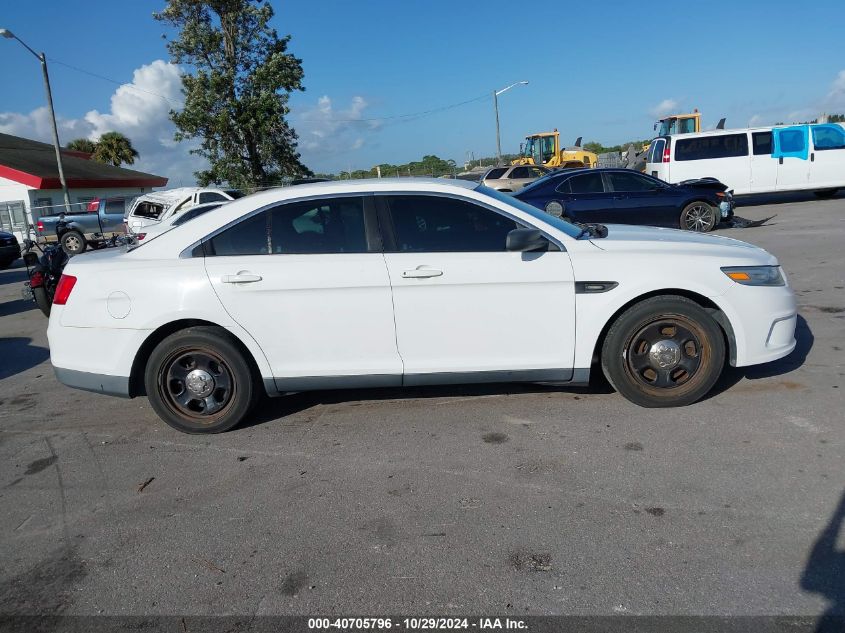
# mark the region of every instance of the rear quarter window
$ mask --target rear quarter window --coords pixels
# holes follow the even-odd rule
[[[680,139],[675,144],[675,161],[681,161],[701,160],[744,156],[748,155],[748,140],[747,134],[731,134]]]

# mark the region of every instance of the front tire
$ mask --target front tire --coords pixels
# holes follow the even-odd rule
[[[682,296],[660,296],[647,299],[631,307],[619,316],[608,331],[602,348],[601,359],[603,371],[613,387],[628,400],[642,407],[666,407],[685,406],[696,402],[710,391],[720,376],[725,363],[725,343],[721,329],[712,317],[698,304]]]
[[[697,232],[705,233],[713,230],[718,223],[718,211],[708,204],[700,201],[696,201],[687,205],[683,210],[681,214],[679,223],[681,229]]]
[[[226,331],[219,327],[199,326],[176,332],[163,340],[152,352],[145,369],[145,388],[153,409],[167,424],[182,432],[192,434],[209,434],[227,431],[243,421],[256,403],[258,391],[249,365],[241,349]]]
[[[71,230],[64,233],[61,238],[61,245],[64,251],[71,257],[82,253],[87,249],[87,244],[83,235],[79,231]]]

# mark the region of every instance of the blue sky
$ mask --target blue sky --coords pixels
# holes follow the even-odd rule
[[[423,117],[359,121],[425,111],[483,96],[518,80],[531,82],[499,97],[503,151],[515,151],[524,134],[558,127],[568,144],[578,136],[611,144],[650,136],[655,114],[668,108],[686,111],[698,106],[706,127],[726,115],[729,127],[811,118],[823,111],[845,111],[845,39],[842,35],[841,2],[818,0],[803,14],[794,2],[767,1],[690,3],[662,2],[519,3],[491,1],[476,3],[394,1],[273,2],[278,33],[293,35],[290,50],[304,61],[306,92],[293,95],[291,121],[301,136],[303,159],[315,171],[368,168],[379,162],[406,162],[431,153],[463,163],[468,153],[495,154],[495,129],[491,97]],[[187,158],[187,147],[171,144],[166,112],[170,103],[179,103],[177,72],[154,60],[167,60],[163,26],[150,16],[165,5],[163,0],[66,0],[50,2],[6,3],[0,21],[37,50],[47,51],[63,142],[81,134],[94,137],[112,127],[128,133],[142,153],[141,168],[170,172],[172,184],[186,183],[199,161]],[[0,113],[0,131],[45,138],[44,95],[37,61],[15,42],[0,39],[0,78],[4,87]],[[117,84],[72,70],[59,61],[114,80]],[[118,84],[134,82],[134,88],[119,89]]]

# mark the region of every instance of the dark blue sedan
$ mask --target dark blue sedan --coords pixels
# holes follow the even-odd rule
[[[722,221],[733,217],[733,200],[725,185],[715,179],[707,178],[670,184],[648,175],[625,169],[586,168],[552,172],[517,192],[514,197],[557,216],[562,216],[572,222],[633,224],[669,227],[701,232],[710,231]]]

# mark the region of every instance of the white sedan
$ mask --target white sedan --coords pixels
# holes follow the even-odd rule
[[[147,395],[157,414],[170,425],[189,434],[229,430],[247,417],[262,392],[274,396],[302,390],[478,382],[535,381],[584,384],[598,367],[621,394],[639,406],[686,406],[708,394],[727,362],[738,367],[771,361],[789,354],[795,346],[796,302],[775,257],[760,248],[729,238],[641,226],[576,226],[491,189],[462,181],[386,179],[319,183],[271,190],[236,200],[133,248],[96,252],[71,259],[56,291],[48,332],[52,362],[58,379],[68,386],[126,397]]]

